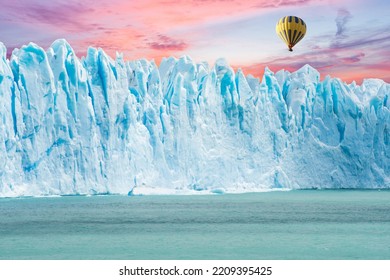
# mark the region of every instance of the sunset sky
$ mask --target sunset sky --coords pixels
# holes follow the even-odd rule
[[[381,78],[390,83],[390,22],[389,17],[390,5],[388,0],[281,0],[275,1],[263,0],[105,0],[16,0],[2,2],[0,12],[0,40],[6,45],[9,55],[12,50],[30,42],[34,42],[46,49],[55,39],[64,38],[70,43],[79,57],[85,56],[88,46],[101,47],[114,58],[116,51],[122,52],[126,60],[133,60],[141,58],[154,59],[158,64],[162,57],[189,55],[197,62],[206,61],[212,65],[218,58],[223,57],[235,68],[242,68],[245,73],[260,77],[267,65],[273,72],[283,68],[292,71],[306,64],[310,64],[321,72],[321,76],[329,75],[341,78],[348,82],[355,80],[360,83],[363,78]],[[303,18],[308,28],[306,36],[290,53],[275,32],[275,24],[282,16],[293,15]]]

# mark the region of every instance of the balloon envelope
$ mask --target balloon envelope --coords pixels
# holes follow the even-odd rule
[[[295,16],[285,16],[279,20],[276,26],[276,32],[279,36],[286,44],[288,47],[291,52],[292,48],[304,37],[306,33],[306,25],[304,21],[300,18]]]

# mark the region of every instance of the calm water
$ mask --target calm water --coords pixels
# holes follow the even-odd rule
[[[0,199],[0,259],[390,259],[390,191],[292,191],[250,194],[195,196],[144,196],[136,197],[114,196],[5,199]]]

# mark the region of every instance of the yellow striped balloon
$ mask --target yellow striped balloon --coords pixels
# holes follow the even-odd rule
[[[276,26],[276,32],[279,36],[287,45],[289,49],[289,51],[293,51],[292,48],[305,36],[306,32],[306,25],[304,21],[300,18],[295,16],[285,16],[279,20]]]

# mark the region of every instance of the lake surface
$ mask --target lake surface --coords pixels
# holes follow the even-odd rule
[[[226,195],[166,196],[103,196],[81,197],[26,198],[0,198],[0,259],[390,259],[390,191],[336,190],[306,190],[300,191],[257,193]]]

